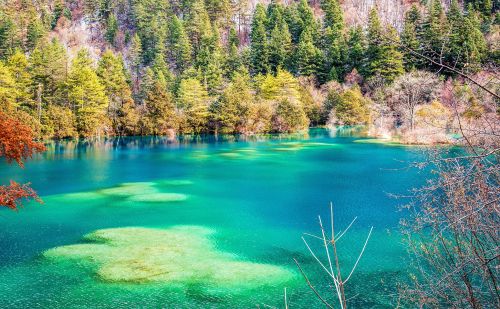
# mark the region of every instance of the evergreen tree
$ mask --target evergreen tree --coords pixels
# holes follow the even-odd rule
[[[98,64],[97,73],[101,83],[104,87],[108,103],[107,112],[114,125],[115,129],[117,128],[119,123],[118,118],[121,110],[126,102],[130,104],[132,101],[131,91],[127,81],[123,60],[120,56],[115,56],[112,51],[107,50],[102,56]]]
[[[188,38],[184,29],[183,22],[176,16],[174,16],[169,24],[169,30],[167,40],[170,61],[175,64],[176,72],[182,72],[189,67],[191,63],[191,59],[192,51],[190,42]]]
[[[54,5],[53,16],[51,24],[51,28],[53,29],[55,28],[60,17],[63,16],[64,10],[65,10],[65,6],[63,0],[56,0]]]
[[[266,29],[267,33],[271,33],[273,30],[277,25],[281,25],[285,20],[284,19],[284,8],[282,4],[277,2],[276,0],[271,0],[271,1],[267,7],[266,22]]]
[[[9,57],[7,61],[7,65],[15,81],[15,92],[12,93],[15,94],[15,105],[29,112],[34,110],[34,103],[32,99],[32,78],[29,69],[29,63],[27,57],[19,49],[15,49],[17,50]]]
[[[162,84],[157,81],[155,81],[152,86],[147,92],[144,101],[145,106],[147,106],[146,115],[147,120],[141,120],[144,131],[144,133],[156,135],[166,134],[169,129],[176,130],[177,126],[175,111],[174,105],[172,101],[172,97],[170,93],[166,91]]]
[[[206,0],[205,3],[207,12],[212,22],[216,22],[226,28],[230,25],[231,21],[231,0]]]
[[[258,91],[262,99],[275,102],[285,100],[292,102],[300,102],[300,98],[299,85],[298,80],[290,73],[284,70],[279,69],[276,75],[268,74],[264,77],[263,81],[260,82],[258,86]]]
[[[231,28],[229,34],[228,40],[227,55],[225,63],[225,71],[227,76],[238,70],[243,64],[242,60],[239,53],[239,39],[236,30],[233,28]]]
[[[448,46],[446,40],[446,36],[448,32],[448,25],[444,11],[440,0],[432,0],[429,4],[429,8],[427,16],[422,25],[421,52],[431,58],[439,62],[443,56],[447,55],[448,49],[447,51]]]
[[[325,14],[324,21],[324,47],[326,59],[326,69],[325,73],[330,76],[326,79],[341,80],[346,72],[347,48],[345,34],[345,27],[343,13],[338,0],[322,0],[321,6]]]
[[[479,16],[475,13],[470,13],[464,18],[461,30],[461,36],[463,60],[461,67],[467,72],[477,72],[481,68],[481,64],[487,55],[488,49],[486,41],[480,29],[481,25]]]
[[[181,80],[178,91],[176,104],[180,120],[180,129],[182,133],[193,133],[198,134],[206,131],[206,127],[209,114],[209,98],[206,90],[199,81],[199,79],[189,78]]]
[[[193,2],[190,6],[190,8],[185,19],[186,22],[185,27],[192,46],[195,58],[201,47],[203,39],[212,35],[211,31],[212,29],[209,16],[205,6],[205,2],[202,0],[193,0]]]
[[[277,72],[278,68],[290,69],[292,66],[291,60],[292,46],[291,37],[287,23],[283,21],[279,24],[275,25],[271,33],[269,44],[269,48],[270,52],[269,58],[270,68],[272,72]]]
[[[419,10],[414,4],[411,9],[406,13],[403,31],[402,30],[401,37],[401,43],[406,47],[414,51],[419,51],[421,43],[419,39],[419,33],[421,21],[421,15]],[[403,49],[404,57],[404,66],[407,71],[417,69],[420,65],[421,60],[414,55],[406,49]]]
[[[152,71],[153,70],[155,77],[163,86],[166,89],[171,86],[172,86],[173,76],[173,75],[168,66],[167,62],[166,62],[163,54],[158,52],[155,56],[151,66]]]
[[[27,27],[27,38],[26,45],[27,49],[31,51],[32,50],[36,47],[44,36],[45,34],[45,30],[43,25],[39,18],[38,19],[35,15],[30,21]]]
[[[312,10],[307,1],[308,0],[300,0],[300,1],[297,7],[298,14],[302,22],[301,26],[301,30],[299,35],[306,29],[308,29],[315,40],[316,39],[319,33],[319,30],[318,25],[314,17],[314,14]]]
[[[15,26],[10,16],[9,16],[4,12],[0,11],[0,59],[6,59],[15,48],[17,44],[16,45],[15,32]]]
[[[96,73],[92,67],[92,62],[88,53],[86,50],[80,50],[73,62],[67,83],[68,93],[68,99],[71,106],[76,110],[77,126],[78,131],[81,136],[99,136],[105,132],[107,123],[106,110],[108,106],[108,100],[106,96],[106,89],[101,83]]]
[[[344,20],[343,12],[338,0],[321,0],[321,7],[325,15],[324,20],[325,28],[331,28],[333,32],[336,36],[340,36],[343,32],[345,27]]]
[[[223,80],[223,50],[220,41],[217,24],[215,23],[211,32],[211,36],[204,37],[202,41],[196,61],[196,66],[202,74],[202,79],[205,86],[209,91],[210,94],[216,94],[220,92]]]
[[[398,43],[399,38],[395,29],[390,26],[385,32],[382,26],[378,14],[375,8],[371,10],[369,17],[368,32],[367,67],[367,72],[370,77],[378,76],[382,78],[387,82],[392,82],[396,77],[404,72],[401,53],[398,49]]]
[[[251,83],[247,72],[242,73],[236,73],[234,74],[230,84],[226,88],[218,100],[215,101],[210,107],[210,116],[213,127],[216,133],[230,134],[235,133],[246,133],[245,126],[246,123],[251,116],[252,106],[254,103],[254,97],[251,89],[248,85]]]
[[[140,70],[142,62],[142,54],[143,52],[141,39],[137,33],[133,36],[129,52],[130,63],[132,72],[135,77],[135,83],[136,89],[139,83],[140,71]]]
[[[291,34],[293,44],[297,44],[300,38],[300,35],[302,31],[303,27],[303,22],[300,16],[299,15],[298,9],[296,4],[291,4],[285,8],[283,16],[288,26],[289,30]]]
[[[144,0],[142,1],[133,1],[131,3],[133,15],[137,29],[136,34],[140,37],[142,49],[142,56],[144,64],[150,64],[157,52],[161,52],[164,47],[163,44],[165,41],[167,23],[165,22],[168,20],[169,2],[161,0]]]
[[[17,108],[16,98],[17,94],[16,87],[16,82],[14,77],[10,69],[0,60],[0,111],[8,111]]]
[[[113,45],[118,31],[118,22],[115,15],[114,14],[110,14],[107,20],[106,34],[105,35],[106,39],[109,43]]]
[[[302,33],[296,52],[296,54],[298,73],[305,76],[317,75],[320,71],[322,59],[322,55],[320,50],[314,45],[311,33],[307,28]]]
[[[258,4],[255,9],[253,18],[252,22],[250,38],[251,40],[251,46],[250,55],[251,59],[252,71],[255,74],[266,74],[269,70],[269,48],[265,26],[267,21],[266,14],[264,7],[260,4]]]
[[[30,65],[30,72],[32,76],[33,86],[32,84],[33,95],[39,105],[47,103],[65,103],[67,100],[63,85],[68,74],[67,70],[68,64],[68,58],[64,46],[56,40],[54,38],[50,43],[39,45],[32,53],[29,59]]]
[[[347,44],[348,48],[347,65],[348,63],[347,71],[350,72],[355,68],[360,74],[365,75],[364,59],[366,51],[366,39],[363,30],[361,26],[357,26],[350,29],[348,42]]]

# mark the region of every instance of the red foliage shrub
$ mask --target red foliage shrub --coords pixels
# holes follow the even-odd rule
[[[8,163],[16,161],[20,167],[24,167],[24,160],[31,158],[35,153],[44,151],[46,147],[41,143],[35,142],[33,131],[26,125],[0,111],[0,157],[5,157]],[[11,181],[9,186],[0,186],[0,206],[7,207],[14,210],[23,205],[21,200],[26,199],[34,199],[41,202],[35,191],[27,184],[21,184]]]
[[[8,207],[9,208],[15,210],[22,206],[22,199],[33,199],[41,203],[40,199],[34,190],[29,186],[29,183],[25,184],[20,184],[16,182],[11,180],[9,186],[4,185],[0,187],[0,206]]]
[[[31,128],[15,119],[12,118],[0,111],[0,157],[5,156],[8,163],[12,162],[14,159],[21,167],[25,167],[23,161],[32,157],[34,153],[46,150],[43,144],[34,141],[34,135]]]

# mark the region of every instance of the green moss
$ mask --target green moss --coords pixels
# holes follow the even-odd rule
[[[163,283],[175,285],[186,285],[199,284],[211,287],[240,288],[247,289],[269,284],[275,285],[285,282],[294,278],[295,274],[283,267],[246,261],[232,254],[219,251],[209,237],[215,232],[209,229],[193,226],[180,226],[167,229],[157,229],[134,227],[106,229],[96,231],[85,236],[84,240],[89,243],[71,245],[54,248],[44,252],[43,256],[47,259],[57,262],[73,261],[80,265],[86,265],[101,280],[106,282],[147,283]]]

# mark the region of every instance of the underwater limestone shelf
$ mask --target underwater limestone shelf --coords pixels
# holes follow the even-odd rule
[[[106,200],[109,205],[109,199],[120,202],[125,201],[131,203],[119,203],[119,205],[141,206],[144,203],[159,204],[181,202],[188,199],[189,195],[176,192],[172,192],[175,188],[193,184],[191,180],[175,179],[166,179],[152,182],[141,182],[123,183],[113,187],[106,188],[89,191],[69,193],[54,195],[50,197],[53,201],[68,203],[85,200],[90,202],[95,200],[96,202]]]
[[[187,200],[187,195],[178,193],[150,193],[148,194],[142,194],[131,196],[127,198],[128,201],[139,202],[170,202],[183,201]]]
[[[283,283],[294,278],[296,274],[288,269],[278,266],[246,261],[232,254],[219,251],[209,237],[215,232],[206,228],[194,226],[178,226],[167,229],[160,229],[135,227],[104,229],[93,232],[84,236],[85,243],[58,247],[48,250],[43,253],[44,258],[54,262],[62,262],[73,261],[77,265],[86,265],[101,280],[105,282],[115,282],[143,284],[148,283],[162,283],[176,285],[188,285],[197,284],[235,289],[249,289],[267,285],[275,285]]]
[[[191,182],[184,180],[162,180],[164,181],[152,182],[147,182],[125,183],[121,184],[118,186],[110,188],[98,190],[97,193],[106,196],[115,196],[125,198],[129,201],[134,202],[177,202],[186,200],[188,196],[180,193],[162,192],[158,189],[158,186],[178,186],[191,184]]]
[[[279,143],[272,145],[275,146],[279,146],[271,148],[271,150],[284,152],[285,151],[294,151],[311,149],[326,148],[339,148],[340,145],[336,144],[329,143],[315,142],[281,142],[283,143]]]
[[[399,142],[392,139],[385,139],[371,138],[367,138],[369,139],[364,139],[354,140],[354,143],[367,144],[379,144],[387,146],[402,147],[410,147],[413,145],[404,144]]]

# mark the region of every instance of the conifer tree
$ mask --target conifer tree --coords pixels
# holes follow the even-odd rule
[[[53,29],[55,28],[60,17],[63,16],[63,15],[65,8],[64,2],[61,0],[56,0],[54,5],[53,16],[51,23],[51,28]],[[86,9],[90,3],[94,3],[92,1],[88,1],[85,4]],[[88,10],[87,13],[88,15],[92,16],[95,14],[89,14]]]
[[[231,28],[229,34],[228,40],[227,55],[225,63],[225,67],[226,77],[237,71],[243,64],[242,60],[239,53],[239,39],[236,30],[233,28]]]
[[[322,57],[321,51],[314,45],[311,33],[309,29],[305,29],[302,33],[296,52],[296,54],[298,73],[301,75],[307,76],[316,75],[320,72]]]
[[[6,59],[15,48],[17,44],[16,45],[15,32],[15,26],[10,16],[9,16],[4,12],[0,11],[0,59]]]
[[[297,44],[300,38],[300,35],[302,31],[303,27],[303,22],[300,16],[299,15],[298,9],[296,4],[293,4],[286,6],[283,15],[288,27],[291,34],[293,44]]]
[[[67,83],[68,93],[68,99],[71,106],[76,110],[77,126],[78,131],[81,136],[99,136],[105,132],[107,123],[106,111],[108,106],[108,101],[105,88],[101,83],[97,75],[92,66],[92,61],[86,50],[80,50],[73,62]]]
[[[30,72],[32,76],[33,85],[32,86],[34,98],[38,101],[37,104],[54,103],[62,103],[66,101],[66,96],[64,93],[63,84],[68,74],[67,70],[68,66],[68,58],[64,46],[56,40],[54,38],[50,43],[39,45],[32,53],[29,59],[30,65]]]
[[[347,45],[348,47],[347,64],[347,71],[350,72],[355,68],[360,74],[365,75],[366,69],[364,65],[364,59],[366,51],[366,39],[365,35],[361,26],[352,27],[349,31],[348,41]]]
[[[10,69],[0,60],[0,112],[14,109],[17,107],[16,98],[17,93],[16,88],[16,82],[14,77]]]
[[[375,7],[370,11],[368,27],[367,71],[367,72],[370,77],[380,76],[382,78],[387,82],[392,82],[396,77],[404,72],[401,53],[398,49],[397,43],[399,38],[395,29],[389,26],[386,31],[384,31]]]
[[[200,133],[206,130],[206,126],[209,115],[208,106],[209,108],[209,97],[206,90],[198,79],[188,78],[181,80],[178,91],[176,105],[178,111],[178,115],[180,123],[180,130],[184,133]]]
[[[346,66],[347,48],[345,34],[345,27],[343,13],[338,0],[322,0],[321,6],[325,14],[324,21],[325,28],[324,31],[324,48],[326,60],[326,72],[324,72],[330,76],[326,79],[341,80],[347,69]]]
[[[203,38],[208,37],[212,35],[211,31],[212,29],[209,16],[205,6],[205,2],[202,0],[193,0],[193,2],[190,6],[190,8],[185,19],[185,27],[192,46],[195,58],[201,47]]]
[[[216,133],[230,134],[231,133],[245,133],[245,129],[244,126],[251,116],[252,106],[254,103],[254,97],[251,88],[249,87],[250,83],[249,77],[247,72],[242,73],[235,73],[231,79],[231,83],[225,89],[221,96],[210,107],[210,116],[213,127]]]
[[[27,27],[27,37],[26,46],[29,51],[33,50],[39,43],[44,36],[45,34],[45,30],[43,25],[39,18],[35,16],[33,16],[30,21]]]
[[[15,81],[15,92],[12,93],[16,95],[15,101],[17,106],[27,111],[34,110],[34,103],[32,99],[32,78],[29,69],[29,63],[26,55],[22,53],[20,49],[16,49],[16,50],[7,60],[7,65]]]
[[[170,70],[166,61],[163,53],[157,52],[154,58],[152,63],[151,68],[153,71],[156,78],[162,84],[165,89],[172,86],[172,82],[174,78],[172,73]]]
[[[143,52],[141,39],[137,33],[133,36],[130,48],[129,54],[131,69],[135,78],[135,84],[136,88],[138,87],[140,74],[140,70],[142,62],[142,54]]]
[[[406,13],[403,30],[401,34],[401,43],[406,47],[414,51],[419,51],[421,44],[419,39],[420,35],[421,15],[419,10],[414,4],[411,9]],[[404,61],[405,69],[408,71],[416,69],[420,66],[420,59],[415,56],[410,52],[407,49],[403,49],[404,57]]]
[[[117,118],[118,118],[122,109],[125,104],[131,104],[132,100],[131,91],[127,81],[123,60],[120,56],[115,56],[112,51],[107,50],[102,56],[98,64],[97,73],[101,83],[104,87],[108,103],[107,112],[114,126],[117,130],[119,122]]]
[[[269,47],[270,51],[269,60],[270,68],[272,72],[276,72],[279,67],[286,69],[290,69],[292,65],[291,61],[292,51],[292,47],[291,36],[289,31],[288,26],[284,20],[279,24],[276,24],[273,29],[270,36]]]
[[[133,15],[137,29],[136,33],[139,37],[141,41],[143,64],[150,64],[157,52],[161,52],[162,45],[165,41],[166,29],[167,24],[166,21],[168,18],[169,2],[161,0],[149,0],[145,1],[134,1],[131,3]]]
[[[107,20],[106,32],[105,36],[107,41],[111,44],[113,45],[118,31],[118,22],[115,15],[114,14],[110,14]]]
[[[217,23],[214,23],[210,36],[205,36],[202,41],[196,60],[196,68],[198,68],[202,74],[202,79],[205,86],[209,91],[210,94],[216,94],[220,92],[223,80],[223,51],[220,40]]]
[[[476,72],[481,68],[481,64],[486,56],[488,50],[486,41],[480,29],[481,25],[480,19],[477,13],[473,12],[471,12],[464,18],[461,30],[461,40],[462,44],[461,48],[463,56],[462,68],[467,72]]]
[[[205,3],[207,12],[209,16],[212,23],[216,22],[225,28],[229,26],[231,22],[231,1],[227,0],[206,0]]]
[[[191,44],[184,29],[183,23],[177,16],[173,16],[169,26],[167,41],[169,56],[170,61],[175,64],[175,69],[181,73],[191,65],[191,59],[192,51]]]
[[[297,7],[298,14],[302,22],[301,26],[301,30],[299,35],[306,29],[308,29],[311,33],[314,39],[317,39],[318,31],[318,25],[314,17],[314,14],[312,10],[307,1],[308,0],[300,0]]]
[[[145,117],[148,119],[141,121],[145,131],[149,134],[157,135],[166,134],[168,129],[177,130],[177,125],[174,104],[173,104],[171,95],[163,86],[160,82],[154,81],[151,89],[148,89],[143,103],[147,106]]]
[[[321,0],[321,7],[325,15],[324,20],[325,27],[331,28],[334,34],[340,36],[344,30],[345,25],[344,20],[343,12],[338,0]]]
[[[266,74],[269,70],[269,48],[265,26],[267,21],[266,14],[265,10],[263,5],[258,4],[255,9],[253,18],[252,22],[250,38],[251,38],[251,44],[250,55],[251,59],[252,71],[255,74]]]
[[[282,4],[275,0],[271,0],[267,7],[266,20],[266,29],[267,33],[271,33],[276,26],[276,25],[280,25],[285,21],[284,18],[284,8]]]
[[[447,44],[446,36],[448,32],[448,25],[445,13],[440,0],[433,0],[429,2],[428,14],[422,25],[421,52],[427,56],[439,62],[443,56],[447,54],[449,46]]]

